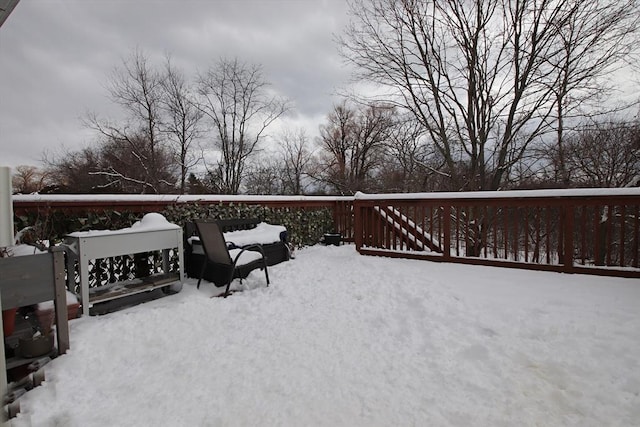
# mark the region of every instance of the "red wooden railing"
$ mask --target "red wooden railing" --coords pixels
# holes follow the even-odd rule
[[[240,196],[206,195],[94,195],[14,195],[13,200],[14,214],[18,216],[35,211],[44,217],[53,210],[65,212],[71,215],[83,213],[89,211],[99,211],[107,209],[122,210],[142,213],[159,211],[173,205],[196,203],[200,205],[215,204],[234,204],[257,205],[273,208],[284,209],[313,209],[326,208],[332,210],[335,230],[330,230],[340,233],[345,241],[353,242],[353,197],[305,196]]]
[[[335,230],[342,235],[344,241],[355,241],[358,252],[365,254],[527,269],[607,275],[640,278],[640,189],[634,189],[521,191],[515,192],[439,193],[371,195],[359,194],[355,197],[178,196],[109,195],[92,197],[63,195],[57,196],[14,196],[14,211],[17,216],[34,209],[44,213],[51,208],[71,213],[109,208],[141,212],[156,211],[179,203],[218,204],[238,203],[276,208],[307,209],[327,208],[332,210]]]
[[[439,193],[400,195],[358,195],[354,203],[356,248],[363,254],[507,267],[640,278],[640,231],[640,189],[583,190],[557,190],[479,193]]]

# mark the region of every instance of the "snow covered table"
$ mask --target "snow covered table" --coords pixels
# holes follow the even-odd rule
[[[142,220],[137,222],[131,227],[113,231],[103,230],[98,231],[76,232],[68,235],[65,242],[73,252],[68,259],[69,281],[73,281],[73,265],[77,259],[80,278],[82,311],[84,315],[89,315],[90,308],[93,304],[181,283],[184,279],[183,242],[183,233],[180,226],[167,222],[162,215],[155,213],[145,214]],[[89,264],[91,260],[147,252],[162,251],[163,272],[147,277],[115,283],[89,290]],[[172,249],[177,251],[178,255],[179,271],[174,273],[169,272],[169,253]]]

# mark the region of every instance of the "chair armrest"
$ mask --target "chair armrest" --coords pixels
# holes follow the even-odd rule
[[[239,247],[243,250],[242,251],[257,249],[263,256],[264,257],[265,255],[264,250],[261,244],[250,244]]]
[[[253,245],[247,245],[241,248],[240,252],[232,259],[234,268],[242,254],[245,252],[249,251],[250,252],[254,252],[250,250],[253,249],[257,249],[257,250],[266,264],[266,256],[264,251],[261,245],[255,244],[251,244]]]

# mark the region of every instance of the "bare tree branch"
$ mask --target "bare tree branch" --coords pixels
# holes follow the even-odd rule
[[[215,172],[222,192],[236,195],[240,189],[247,160],[254,152],[266,129],[288,109],[287,103],[276,96],[270,94],[260,66],[244,64],[236,59],[230,60],[223,59],[199,78],[200,111],[211,121],[215,130],[213,145],[219,151],[221,156]]]
[[[629,36],[636,33],[637,3],[633,0],[617,3],[607,0],[448,0],[433,2],[414,0],[352,0],[350,4],[353,19],[340,43],[344,59],[356,66],[358,77],[380,84],[386,93],[377,98],[407,110],[419,121],[428,137],[444,161],[446,174],[451,176],[451,187],[463,190],[499,189],[512,168],[524,155],[532,142],[554,131],[559,117],[557,107],[565,97],[558,97],[560,92],[588,94],[587,88],[594,87],[593,93],[602,93],[602,79],[622,64],[624,53],[633,43]]]

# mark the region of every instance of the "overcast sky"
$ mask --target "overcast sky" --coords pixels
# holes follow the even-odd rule
[[[303,127],[309,136],[317,135],[319,125],[338,98],[336,93],[348,85],[350,75],[337,52],[333,37],[340,33],[348,21],[346,0],[21,0],[0,30],[0,165],[39,164],[45,150],[54,153],[95,143],[94,134],[82,126],[81,120],[90,110],[104,117],[117,117],[119,109],[109,102],[105,88],[108,76],[136,47],[144,51],[152,63],[161,64],[165,52],[171,53],[174,64],[183,68],[188,76],[204,70],[221,57],[237,57],[241,60],[264,65],[265,76],[281,94],[292,100],[295,109],[281,126],[294,128]]]

